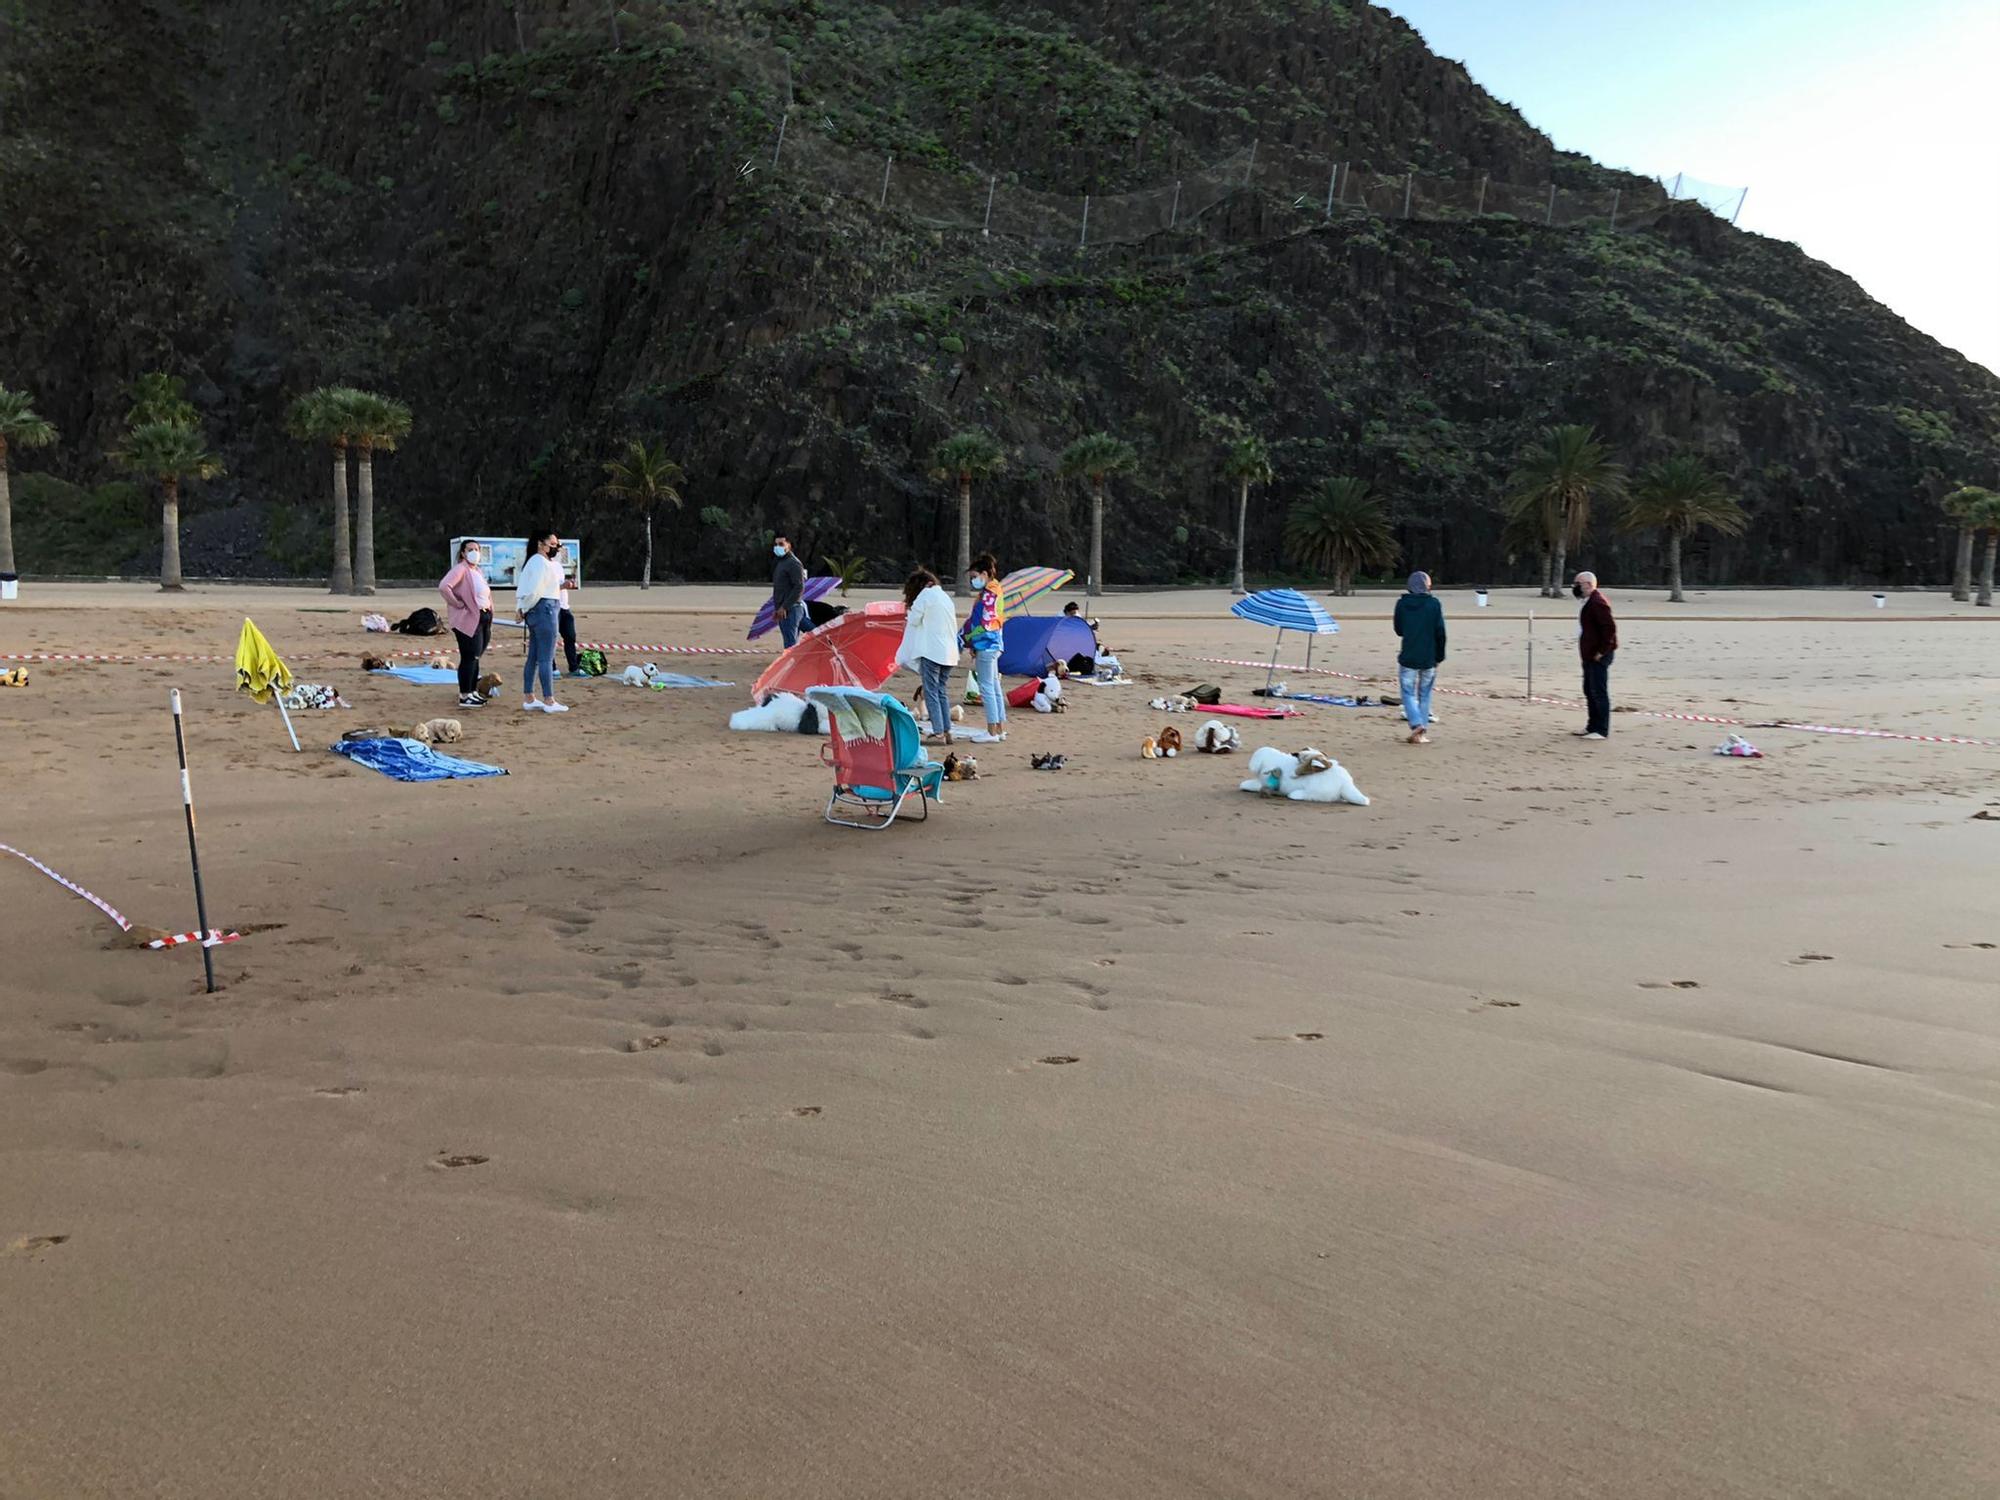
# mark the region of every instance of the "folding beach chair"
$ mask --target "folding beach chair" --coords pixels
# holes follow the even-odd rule
[[[835,783],[824,813],[825,821],[842,826],[870,829],[886,828],[903,812],[906,801],[915,795],[918,820],[927,818],[928,802],[941,800],[943,766],[929,761],[921,745],[918,727],[908,708],[892,695],[850,687],[812,687],[804,695],[824,715],[829,727],[829,742],[822,747],[822,760],[834,769]]]

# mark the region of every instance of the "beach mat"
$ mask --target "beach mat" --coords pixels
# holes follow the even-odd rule
[[[1279,700],[1310,703],[1325,706],[1354,707],[1382,707],[1393,708],[1401,706],[1396,703],[1359,702],[1354,695],[1330,695],[1288,692],[1274,689],[1266,693],[1259,689],[1260,695]]]
[[[721,681],[687,674],[660,672],[647,681],[647,687],[657,689],[704,688],[732,687],[734,683]]]
[[[455,668],[440,668],[428,666],[393,666],[370,673],[371,676],[389,676],[406,682],[423,685],[456,684],[457,674]]]
[[[416,740],[405,738],[382,738],[338,742],[329,747],[332,751],[399,781],[416,782],[508,775],[504,768],[444,755]]]
[[[1302,715],[1303,711],[1298,709],[1236,704],[1197,705],[1193,712],[1198,714],[1221,715],[1255,719],[1285,719]]]

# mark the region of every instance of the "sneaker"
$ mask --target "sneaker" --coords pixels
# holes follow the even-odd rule
[[[1582,738],[1590,737],[1592,732],[1586,729],[1571,732],[1573,737]],[[1601,735],[1596,737],[1602,738]]]
[[[1586,732],[1581,736],[1584,740],[1591,741],[1604,741],[1607,737],[1602,734],[1594,732]]]
[[[485,700],[476,693],[461,694],[458,701],[460,708],[484,707]]]
[[[543,711],[544,705],[538,700],[525,700],[522,706],[524,711]]]
[[[558,702],[551,701],[542,705],[544,711],[548,713],[565,713],[569,711],[569,706]]]

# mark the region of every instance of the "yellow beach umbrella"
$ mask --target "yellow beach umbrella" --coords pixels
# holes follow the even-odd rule
[[[276,701],[295,750],[301,749],[283,701],[283,694],[290,689],[293,679],[291,670],[252,621],[245,617],[235,656],[238,691],[247,691],[256,702]]]

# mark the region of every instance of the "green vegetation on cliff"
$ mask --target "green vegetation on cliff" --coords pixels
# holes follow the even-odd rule
[[[876,579],[956,555],[960,495],[930,478],[939,444],[965,430],[991,432],[1007,462],[980,482],[973,545],[1087,570],[1091,486],[1059,477],[1061,451],[1089,432],[1117,432],[1137,455],[1103,515],[1105,571],[1119,583],[1229,576],[1243,491],[1228,450],[1248,431],[1267,444],[1273,479],[1245,515],[1248,572],[1281,568],[1286,513],[1333,477],[1363,478],[1384,502],[1401,550],[1447,583],[1530,579],[1540,558],[1506,542],[1503,491],[1524,445],[1544,426],[1590,425],[1634,472],[1679,454],[1701,459],[1745,507],[1748,531],[1689,538],[1698,581],[1941,581],[1959,532],[1937,500],[1995,472],[2000,382],[1909,327],[1797,248],[1735,231],[1691,204],[1611,229],[1554,228],[1497,213],[1436,222],[1333,213],[1251,186],[1162,232],[1082,249],[875,210],[876,151],[960,179],[1070,195],[1153,187],[1262,145],[1384,172],[1630,191],[1633,181],[1560,152],[1382,10],[1327,0],[930,6],[831,0],[626,0],[614,48],[599,7],[548,0],[473,6],[438,0],[227,0],[139,10],[107,0],[23,0],[1,80],[0,209],[14,294],[0,303],[0,384],[27,389],[64,437],[14,489],[24,572],[52,570],[28,545],[62,526],[37,508],[108,478],[123,390],[146,367],[178,373],[229,471],[183,527],[189,573],[328,567],[327,449],[285,436],[289,404],[323,385],[392,390],[420,415],[377,519],[378,571],[390,578],[441,573],[445,538],[556,514],[612,572],[638,573],[647,510],[602,493],[602,465],[639,435],[682,463],[687,506],[660,517],[668,566],[688,577],[741,576],[772,528],[800,537],[802,553],[866,554]],[[1663,576],[1665,534],[1617,531],[1603,516],[1577,554],[1611,577]],[[136,523],[121,561],[138,571],[159,561]]]

